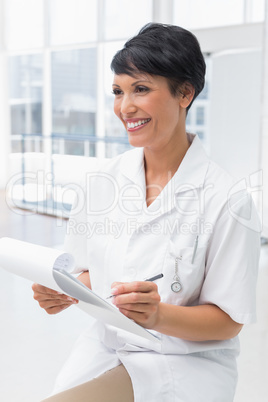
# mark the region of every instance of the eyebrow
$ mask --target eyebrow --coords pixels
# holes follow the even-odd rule
[[[137,84],[142,82],[151,83],[152,85],[152,82],[148,80],[139,80],[135,82],[130,85],[133,86],[137,85]],[[114,83],[112,85],[120,88],[120,86]]]

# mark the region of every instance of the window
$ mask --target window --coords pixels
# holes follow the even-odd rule
[[[264,21],[265,11],[265,0],[206,0],[202,1],[198,0],[174,0],[173,4],[174,14],[173,23],[181,26],[187,29],[194,29],[214,27],[240,24],[244,23]]]
[[[43,0],[9,0],[5,2],[6,10],[6,30],[7,44],[9,49],[39,48],[43,46],[43,33],[44,29],[43,22]]]
[[[264,20],[265,12],[265,0],[251,0],[251,5],[249,22],[257,22],[262,21]]]
[[[210,56],[206,55],[205,57],[206,67],[206,78],[205,85],[202,91],[195,100],[188,113],[186,122],[187,132],[193,133],[198,135],[207,151],[209,154],[209,128],[208,121],[210,101],[210,93],[209,93],[211,81],[212,69],[211,60]]]
[[[199,101],[201,99],[208,99],[209,87],[208,77],[206,77],[206,80],[205,85],[203,89],[199,95],[198,96]],[[208,57],[206,61],[207,68],[208,70]]]
[[[112,138],[120,138],[121,142],[107,142],[106,147],[105,153],[106,157],[112,157],[116,155],[125,151],[130,148],[128,141],[127,133],[123,126],[122,122],[114,115],[113,109],[114,95],[112,94],[112,90],[113,74],[110,69],[110,65],[113,57],[117,50],[122,49],[124,42],[115,42],[113,43],[107,43],[104,48],[104,65],[105,103],[105,137]]]
[[[205,110],[204,106],[197,106],[196,109],[196,125],[201,126],[199,125],[204,125],[205,123]]]
[[[128,38],[136,34],[142,26],[151,21],[152,21],[152,0],[137,0],[133,1],[119,0],[105,0],[105,5],[104,9],[105,17],[104,15],[105,38],[106,40]]]
[[[96,135],[96,48],[61,51],[52,53],[51,67],[52,71],[51,78],[52,86],[51,90],[52,96],[52,128],[53,136],[56,136],[53,140],[54,147],[52,151],[56,152],[80,155],[84,155],[84,150],[83,137]],[[59,134],[58,139],[64,139],[64,134],[72,134],[77,136],[77,141],[69,139],[66,143],[64,149],[56,142],[57,136]]]
[[[43,59],[41,54],[36,54],[34,55],[24,55],[11,57],[9,61],[9,77],[10,97],[11,119],[11,132],[13,136],[12,147],[12,152],[17,152],[21,151],[22,144],[21,139],[17,137],[17,135],[26,134],[36,134],[40,135],[42,132],[42,105],[43,83],[43,72],[42,61]],[[39,141],[30,139],[26,135],[25,139],[25,151],[31,151],[40,150],[40,148],[36,149],[34,145]]]
[[[52,72],[52,89],[53,133],[71,133],[95,135],[96,94],[96,48],[55,52],[52,55],[52,60],[51,64]]]
[[[49,25],[49,41],[51,45],[73,44],[78,43],[93,42],[97,40],[97,0],[49,0],[49,16],[50,14]]]
[[[244,14],[244,0],[207,0],[203,1],[197,0],[174,0],[174,23],[187,29],[192,29],[212,27],[223,25],[239,24],[243,22]]]

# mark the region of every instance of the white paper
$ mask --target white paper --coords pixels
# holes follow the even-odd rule
[[[78,306],[93,317],[105,323],[143,337],[148,340],[159,342],[157,338],[148,331],[123,315],[112,305],[94,293],[73,276],[71,274],[75,267],[75,262],[72,255],[58,250],[29,243],[5,237],[0,239],[0,267],[10,272],[57,291],[62,292],[80,300]]]
[[[105,323],[130,332],[136,335],[142,336],[148,340],[158,341],[158,339],[148,331],[131,320],[129,319],[121,313],[112,305],[100,297],[89,289],[78,280],[68,273],[60,270],[55,269],[53,274],[55,279],[63,292],[75,298],[80,300],[79,304],[81,309],[89,314],[93,317]]]
[[[72,272],[74,268],[74,260],[73,256],[58,250],[21,241],[6,237],[0,239],[0,267],[1,267],[10,272],[57,291],[61,291],[53,276],[53,271],[54,267],[61,266],[68,272]]]

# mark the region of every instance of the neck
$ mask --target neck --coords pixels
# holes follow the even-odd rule
[[[144,148],[145,165],[145,172],[147,178],[152,178],[171,177],[175,174],[189,147],[189,142],[186,133],[179,138],[176,143],[168,144],[164,147],[160,149]]]

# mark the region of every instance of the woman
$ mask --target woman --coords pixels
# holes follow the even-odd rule
[[[239,349],[238,335],[243,325],[255,320],[255,293],[260,241],[259,234],[240,221],[251,206],[247,193],[234,187],[235,181],[207,157],[197,136],[186,133],[185,124],[187,111],[204,86],[205,64],[198,42],[191,33],[179,27],[159,24],[148,24],[114,56],[111,66],[114,73],[113,92],[115,97],[114,110],[128,132],[130,144],[136,148],[107,162],[98,173],[90,176],[87,182],[87,201],[82,211],[72,213],[65,248],[75,255],[78,264],[76,272],[84,271],[79,277],[81,281],[105,298],[111,293],[113,302],[123,314],[160,336],[161,344],[155,344],[98,322],[79,339],[71,356],[59,377],[55,391],[60,393],[47,400],[56,401],[136,401],[229,402],[233,400],[237,380],[236,359]],[[48,313],[57,313],[77,301],[38,285],[33,284],[34,296]],[[78,225],[87,223],[92,229],[88,235],[79,235]],[[143,280],[162,273],[162,278],[154,282]],[[255,210],[251,209],[253,222],[257,220]]]

